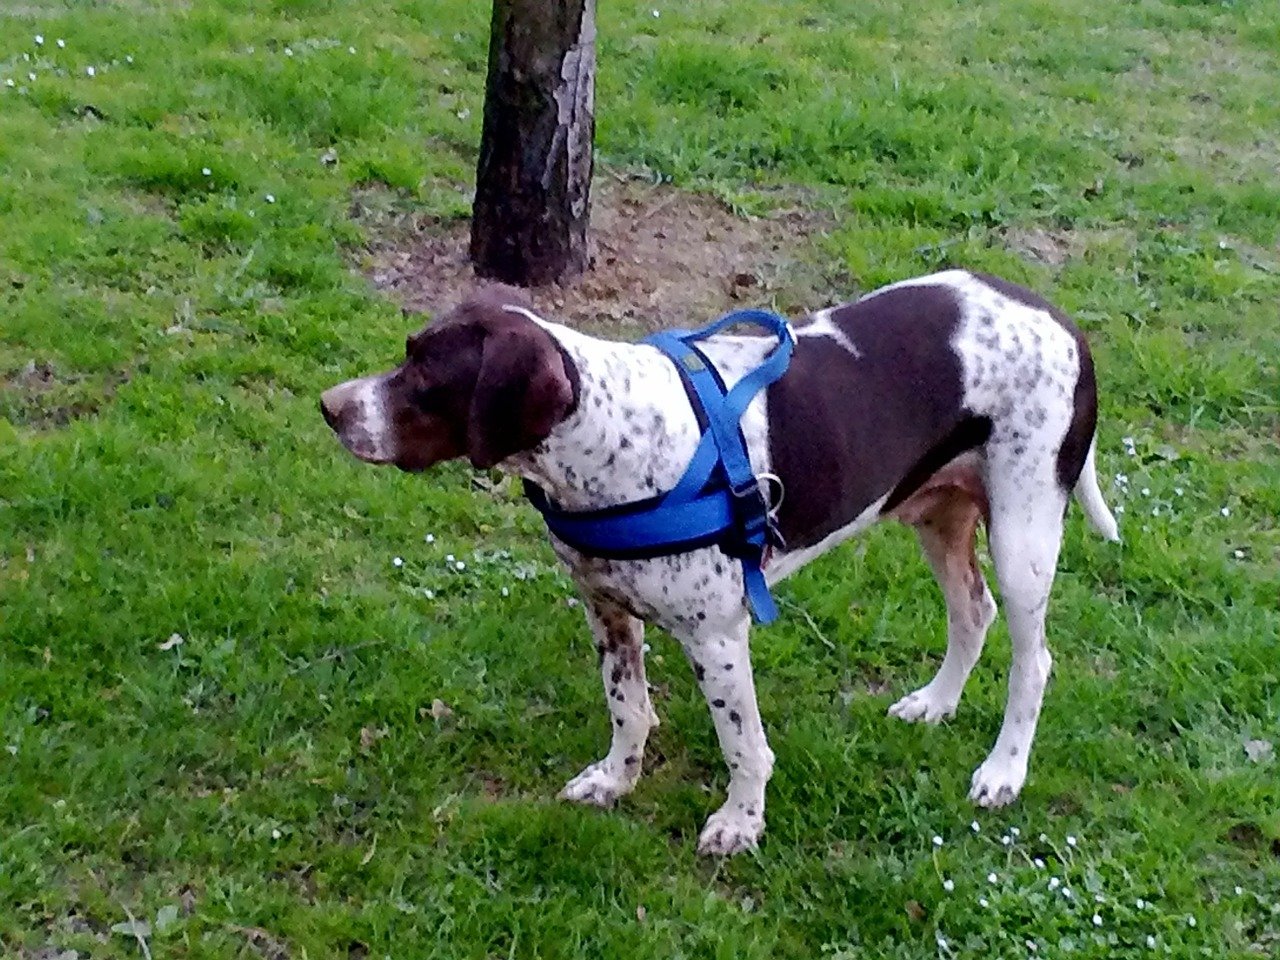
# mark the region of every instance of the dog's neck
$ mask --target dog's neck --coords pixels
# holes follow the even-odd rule
[[[667,358],[652,347],[598,339],[542,320],[541,325],[554,337],[577,372],[577,406],[540,446],[507,459],[500,467],[538,484],[557,505],[573,511],[600,508],[648,498],[673,487],[684,471],[701,435],[678,372]]]

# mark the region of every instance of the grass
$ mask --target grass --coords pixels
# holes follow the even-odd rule
[[[953,724],[925,730],[883,717],[891,698],[927,680],[942,651],[942,607],[909,535],[886,527],[796,575],[779,595],[805,612],[757,634],[755,657],[763,715],[779,760],[760,854],[721,864],[697,860],[692,842],[726,782],[708,719],[677,647],[655,636],[651,667],[662,718],[640,789],[613,814],[566,808],[550,798],[606,745],[607,725],[587,634],[530,511],[507,491],[479,492],[459,467],[418,479],[359,467],[339,451],[314,409],[322,386],[393,360],[407,323],[354,271],[365,237],[347,214],[353,191],[375,188],[441,217],[465,215],[479,131],[488,10],[464,0],[49,2],[0,9],[0,145],[0,848],[0,943],[9,957],[179,957],[1256,957],[1280,951],[1280,772],[1257,742],[1280,743],[1280,332],[1280,5],[1264,2],[990,0],[968,4],[751,0],[601,5],[598,145],[602,160],[759,210],[799,188],[837,224],[811,256],[851,280],[830,297],[953,263],[1031,283],[1076,314],[1094,342],[1102,386],[1101,469],[1125,530],[1121,549],[1098,543],[1072,515],[1049,627],[1057,660],[1026,793],[1011,811],[975,814],[964,793],[999,724],[1008,644],[999,627]]]

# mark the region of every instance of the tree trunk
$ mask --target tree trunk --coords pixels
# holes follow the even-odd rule
[[[470,254],[478,276],[524,286],[571,279],[587,267],[587,230],[594,133],[595,0],[494,0],[482,137],[473,210]]]

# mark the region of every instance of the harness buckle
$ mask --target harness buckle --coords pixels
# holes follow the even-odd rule
[[[739,484],[730,486],[730,507],[734,522],[721,545],[723,552],[737,559],[760,560],[770,537],[771,524],[768,512],[768,504],[762,485],[754,475]]]

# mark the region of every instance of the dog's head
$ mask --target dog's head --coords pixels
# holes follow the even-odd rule
[[[345,382],[326,390],[319,401],[324,418],[350,452],[365,462],[394,465],[406,471],[423,471],[438,462],[466,456],[476,468],[488,468],[517,453],[534,448],[575,408],[577,395],[577,372],[551,335],[531,317],[524,297],[511,288],[493,287],[477,293],[437,321],[407,338],[404,362],[390,371]]]

